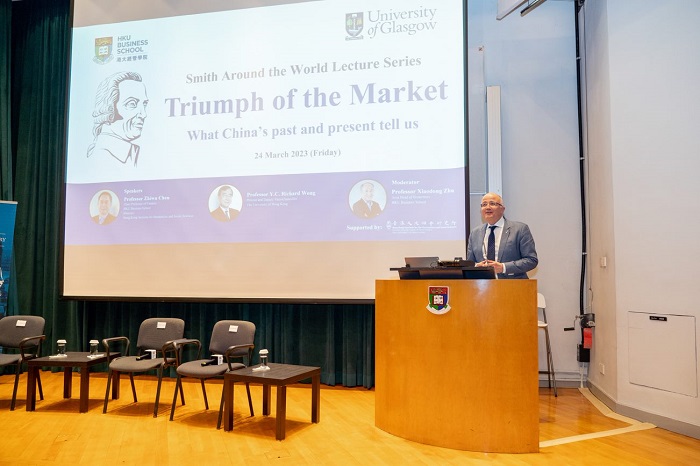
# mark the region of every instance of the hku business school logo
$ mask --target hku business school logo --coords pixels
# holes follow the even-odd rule
[[[346,13],[345,22],[345,28],[348,35],[345,40],[358,40],[364,38],[360,35],[363,30],[364,21],[362,12],[358,12],[356,13]]]
[[[112,52],[113,48],[113,37],[104,37],[100,38],[96,38],[94,47],[95,51],[95,55],[93,59],[94,62],[100,64],[106,64],[113,60],[113,56]]]
[[[427,308],[431,313],[440,315],[449,312],[451,308],[449,305],[449,287],[445,286],[430,286],[428,290],[429,294],[429,303]]]

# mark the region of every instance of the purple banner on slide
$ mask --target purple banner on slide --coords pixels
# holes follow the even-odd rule
[[[65,244],[70,245],[212,243],[420,240],[459,240],[465,238],[464,193],[464,168],[436,170],[284,175],[118,182],[93,184],[68,184],[66,193]],[[224,204],[230,203],[228,216],[219,208],[220,198]]]

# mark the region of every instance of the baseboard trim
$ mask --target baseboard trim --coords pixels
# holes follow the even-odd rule
[[[695,425],[658,415],[617,403],[594,384],[588,381],[587,385],[591,393],[599,400],[614,412],[639,421],[651,423],[661,428],[700,440],[700,426]]]

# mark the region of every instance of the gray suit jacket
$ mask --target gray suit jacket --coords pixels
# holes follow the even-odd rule
[[[499,274],[498,278],[528,278],[526,273],[537,266],[538,260],[534,240],[528,226],[523,223],[504,219],[504,226],[499,247],[497,261],[505,264],[507,274]],[[484,260],[483,246],[488,224],[484,223],[470,232],[468,243],[467,259],[476,262],[480,262]]]

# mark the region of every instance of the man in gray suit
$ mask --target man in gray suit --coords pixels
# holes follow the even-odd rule
[[[500,278],[506,279],[519,278],[528,279],[527,272],[535,268],[538,263],[534,240],[528,226],[524,223],[507,220],[504,216],[505,206],[501,197],[494,193],[488,193],[482,197],[481,208],[481,215],[485,223],[471,231],[468,241],[468,260],[474,261],[476,266],[492,266]],[[492,231],[494,239],[492,244],[489,248],[489,237]]]

